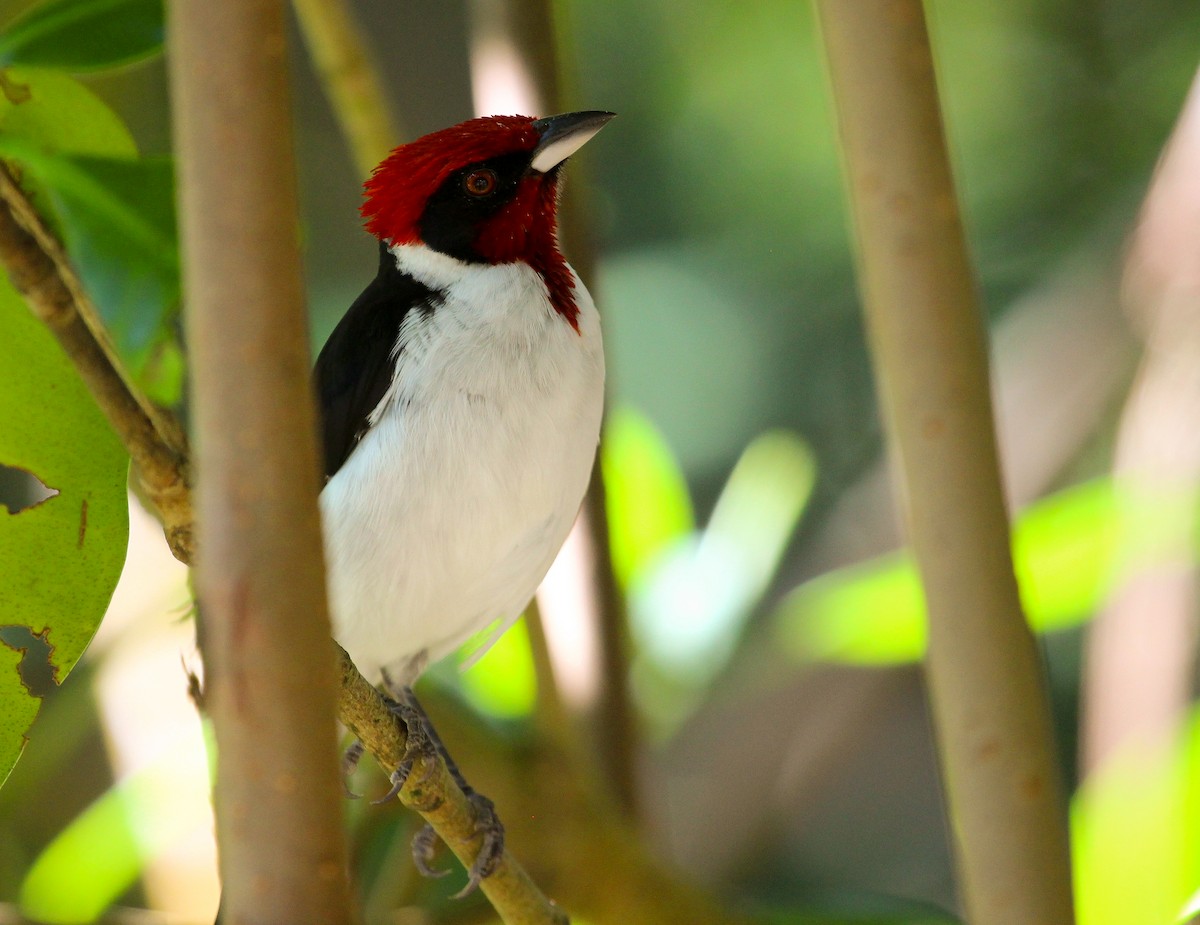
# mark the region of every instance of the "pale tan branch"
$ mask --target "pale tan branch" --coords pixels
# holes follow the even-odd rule
[[[426,778],[418,767],[398,796],[403,804],[421,814],[464,865],[470,867],[479,849],[479,837],[471,804],[450,775],[445,763],[439,759],[433,773]],[[390,713],[381,693],[364,680],[345,652],[338,646],[339,669],[341,673],[341,696],[339,700],[339,718],[386,770],[395,770],[404,758],[407,739],[404,728]],[[565,913],[543,895],[522,867],[506,848],[493,873],[482,881],[480,887],[506,925],[566,925],[568,919]]]
[[[401,143],[401,130],[394,120],[384,92],[378,70],[347,0],[292,0],[309,53],[352,154],[357,171],[364,179],[393,147]]]
[[[1042,665],[1021,608],[1009,550],[1009,533],[997,462],[983,325],[962,231],[943,132],[922,0],[817,0],[828,57],[859,251],[859,280],[885,416],[905,490],[908,529],[925,588],[929,617],[927,676],[958,851],[958,861],[968,920],[976,925],[1065,925],[1073,920],[1065,808],[1051,733]]]
[[[329,651],[330,634],[318,499],[320,473],[302,274],[285,33],[286,0],[174,0],[168,5],[169,71],[177,168],[188,355],[196,451],[197,587],[200,647],[205,664],[205,701],[218,747],[214,800],[222,889],[222,921],[231,925],[283,921],[299,925],[349,925],[352,917],[337,757],[337,682]]]

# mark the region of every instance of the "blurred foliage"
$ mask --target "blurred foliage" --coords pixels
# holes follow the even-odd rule
[[[829,572],[797,588],[784,599],[773,617],[782,641],[798,660],[825,659],[856,664],[883,664],[920,660],[925,648],[925,608],[921,585],[911,555],[905,550]],[[1014,563],[1028,620],[1038,633],[1068,628],[1088,619],[1102,603],[1113,581],[1120,512],[1109,480],[1098,480],[1070,488],[1043,500],[1017,515],[1013,533]],[[1152,544],[1153,535],[1145,535],[1140,542]]]
[[[806,911],[785,910],[764,913],[761,920],[765,925],[956,925],[960,920],[925,904],[884,896],[859,895],[855,896],[832,896],[816,899]]]
[[[185,832],[178,813],[173,811],[174,781],[158,767],[149,765],[113,785],[58,834],[32,864],[22,884],[19,901],[23,913],[34,920],[55,925],[74,925],[95,921],[138,880],[147,863]]]
[[[610,524],[611,557],[616,577],[622,588],[627,589],[643,578],[644,573],[674,544],[680,542],[693,531],[695,518],[685,476],[669,446],[650,420],[630,407],[618,406],[608,411],[601,449],[601,464],[606,486],[606,511]]]
[[[526,623],[523,617],[498,638],[480,659],[457,673],[445,672],[441,675],[444,683],[459,689],[473,708],[486,715],[508,720],[524,718],[532,714],[537,693],[535,672]],[[445,667],[450,668],[452,663],[446,662]]]
[[[1158,742],[1137,741],[1086,780],[1072,802],[1072,828],[1078,925],[1128,925],[1132,923],[1174,923],[1187,914],[1187,904],[1200,883],[1200,710],[1193,710],[1188,718]]]
[[[37,65],[75,71],[83,71],[113,67],[139,61],[161,51],[164,31],[162,0],[55,0],[34,6],[24,15],[7,25],[0,37],[0,67],[13,64]]]
[[[729,662],[772,578],[805,508],[816,477],[809,448],[792,434],[770,431],[753,440],[735,464],[704,528],[679,534],[634,569],[637,578],[628,588],[630,627],[637,650],[634,679],[649,730],[658,737],[668,736],[700,705],[714,679]],[[626,471],[639,482],[639,472],[656,465],[666,472],[658,446],[647,441],[643,457],[631,454],[622,461],[627,468],[614,471],[618,495]],[[630,547],[629,531],[645,524],[629,523],[613,516],[610,530],[615,548]],[[626,408],[621,414],[629,419],[634,413]],[[641,432],[653,433],[647,423]],[[675,479],[682,484],[682,471]]]
[[[923,642],[920,586],[905,554],[896,552],[797,582],[836,503],[879,457],[880,437],[847,248],[838,155],[815,22],[809,4],[780,0],[749,4],[560,0],[555,9],[571,41],[572,105],[612,108],[622,117],[571,170],[590,192],[603,249],[594,288],[604,314],[615,400],[602,452],[615,570],[630,604],[635,706],[653,741],[667,751],[703,708],[722,703],[731,688],[778,683],[738,664],[763,640],[793,674],[822,661],[878,665],[918,659]],[[1189,0],[934,3],[930,3],[947,118],[984,295],[997,319],[1077,252],[1096,266],[1110,257],[1095,241],[1127,226],[1195,67],[1200,6]],[[165,135],[165,111],[144,112],[129,100],[166,105],[159,62],[117,72],[105,69],[154,56],[162,44],[161,4],[147,0],[50,0],[0,24],[0,102],[0,150],[62,237],[127,361],[161,402],[178,402],[184,373],[174,328],[179,292],[170,159],[138,156]],[[60,495],[15,517],[0,516],[0,552],[8,575],[46,564],[55,566],[53,618],[97,619],[119,567],[124,534],[124,458],[49,342],[7,288],[0,292],[0,462],[27,467]],[[1196,718],[1163,747],[1128,755],[1084,784],[1073,805],[1081,924],[1172,923],[1200,886]],[[1086,622],[1127,565],[1170,531],[1171,502],[1118,499],[1104,473],[1110,440],[1103,427],[1055,480],[1062,488],[1020,514],[1013,544],[1032,625],[1045,632]],[[173,839],[169,808],[149,767],[114,787],[0,873],[0,893],[44,921],[86,921],[128,890],[149,858]],[[301,61],[298,120],[315,329],[326,329],[354,298],[373,266],[374,248],[356,229],[357,182]],[[461,13],[431,1],[406,5],[404,17],[383,0],[359,7],[392,75],[402,68],[406,123],[429,130],[467,116]],[[534,671],[522,622],[465,673],[437,669],[468,705],[520,734],[535,705]],[[367,908],[383,913],[418,894],[447,910],[450,888],[404,876],[410,823],[352,808]],[[828,902],[779,874],[747,898],[780,902],[764,920],[781,923],[952,922],[934,911],[838,888]],[[20,652],[0,644],[1,770],[10,766],[36,706],[16,675]],[[741,865],[778,849],[789,821],[772,817],[771,830],[742,833]],[[91,563],[78,554],[75,500],[89,493],[88,547],[104,548]],[[91,634],[82,625],[68,644],[52,635],[59,681]],[[32,518],[56,518],[51,548],[16,536]],[[11,421],[47,428],[45,456]],[[931,873],[910,892],[951,902]],[[871,838],[868,800],[848,836]],[[732,734],[726,747],[753,763],[751,744]],[[877,873],[851,871],[852,888]],[[454,40],[431,40],[435,24]]]

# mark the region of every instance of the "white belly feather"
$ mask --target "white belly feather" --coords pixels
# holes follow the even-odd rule
[[[404,345],[392,387],[374,415],[374,425],[325,488],[321,498],[334,635],[369,680],[378,681],[382,669],[394,674],[421,652],[436,661],[497,620],[511,622],[530,599],[566,537],[585,492],[597,444],[602,409],[604,369],[598,317],[588,292],[577,281],[578,333],[551,307],[541,278],[523,262],[497,266],[467,265],[419,246],[395,247],[401,268],[447,297],[432,313],[409,312],[401,338]]]

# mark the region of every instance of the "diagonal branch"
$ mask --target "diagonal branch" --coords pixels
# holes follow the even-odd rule
[[[175,418],[156,407],[134,387],[127,373],[122,369],[96,311],[58,241],[47,228],[17,182],[9,166],[0,161],[0,258],[16,289],[25,297],[33,313],[48,326],[73,362],[100,407],[130,453],[139,484],[160,515],[172,553],[180,560],[189,563],[194,554],[186,437]]]
[[[0,164],[0,262],[34,311],[52,330],[131,455],[149,499],[162,517],[174,555],[191,566],[196,552],[192,537],[192,506],[188,478],[188,454],[181,427],[171,414],[154,407],[138,390],[109,345],[101,324],[62,248],[18,186],[8,168]],[[339,648],[337,671],[339,681],[338,716],[386,771],[397,768],[403,756],[407,736],[380,696]],[[423,815],[454,853],[469,867],[479,847],[469,802],[440,759],[432,775],[424,780],[410,782],[400,794],[400,800]],[[516,859],[506,850],[493,874],[481,886],[503,921],[512,925],[562,925],[567,917],[537,889]]]
[[[478,849],[478,833],[471,804],[451,776],[440,756],[433,772],[427,779],[417,769],[398,795],[402,803],[422,815],[466,868],[470,868]],[[341,687],[339,699],[339,720],[362,741],[383,768],[394,770],[404,758],[407,736],[402,723],[398,723],[388,710],[381,693],[362,677],[344,650],[337,648]],[[565,913],[546,898],[506,848],[496,869],[481,881],[480,888],[505,923],[526,925],[567,925],[569,920]]]
[[[365,178],[400,140],[402,133],[396,125],[384,94],[377,64],[362,36],[362,31],[347,0],[293,0],[293,5],[311,59],[328,97],[334,114],[340,124],[358,173]]]

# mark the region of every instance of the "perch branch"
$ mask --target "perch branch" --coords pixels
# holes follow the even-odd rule
[[[464,865],[470,867],[478,851],[478,834],[471,804],[451,776],[444,762],[439,758],[431,776],[423,779],[421,769],[416,769],[398,796],[403,804],[421,814]],[[381,694],[361,676],[344,650],[337,648],[342,694],[339,701],[339,717],[346,727],[361,740],[382,767],[393,771],[404,758],[407,737],[403,726],[392,717]],[[494,872],[482,880],[480,888],[504,922],[513,925],[567,925],[568,919],[565,913],[543,895],[522,867],[506,848]]]

